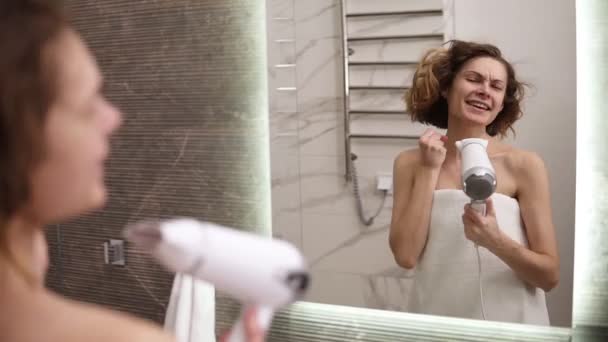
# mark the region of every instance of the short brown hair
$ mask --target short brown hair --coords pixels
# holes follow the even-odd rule
[[[524,90],[525,84],[517,80],[513,66],[503,57],[501,51],[494,45],[452,40],[447,48],[442,47],[428,51],[421,60],[413,77],[411,88],[407,90],[404,96],[408,112],[411,116],[412,120],[442,128],[448,128],[448,102],[441,94],[449,89],[456,75],[465,63],[472,59],[479,57],[490,57],[500,62],[505,66],[507,73],[507,82],[503,108],[492,123],[487,126],[486,131],[491,136],[499,135],[505,137],[509,129],[514,132],[512,126],[522,115],[521,102],[524,96]]]
[[[37,0],[1,0],[0,5],[0,253],[12,260],[12,255],[6,243],[6,222],[27,204],[30,194],[29,183],[32,170],[43,157],[44,129],[47,114],[56,96],[55,58],[51,58],[50,46],[68,26],[65,15],[57,2]]]

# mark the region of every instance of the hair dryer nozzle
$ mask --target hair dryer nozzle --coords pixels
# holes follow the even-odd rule
[[[462,180],[465,193],[474,201],[484,201],[492,195],[496,188],[496,177],[494,169],[491,163],[486,149],[488,144],[487,140],[475,138],[466,139],[456,142],[456,146],[460,152],[461,157],[462,175]]]
[[[495,179],[492,174],[488,173],[482,173],[480,174],[472,174],[464,179],[464,190],[468,197],[476,201],[482,201],[490,197],[494,193],[496,185]]]

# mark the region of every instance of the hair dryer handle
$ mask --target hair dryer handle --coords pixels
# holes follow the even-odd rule
[[[246,333],[245,322],[245,316],[246,312],[250,310],[252,306],[244,305],[241,311],[239,318],[233,327],[229,335],[227,342],[248,342]],[[258,306],[256,312],[257,326],[264,331],[267,331],[269,328],[274,314],[274,310],[270,307]]]
[[[486,205],[485,201],[478,201],[472,200],[470,204],[472,208],[481,214],[482,216],[486,216]]]

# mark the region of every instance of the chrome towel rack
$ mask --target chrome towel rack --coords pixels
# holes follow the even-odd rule
[[[350,98],[351,90],[368,90],[379,91],[388,90],[392,91],[397,90],[405,91],[408,87],[398,86],[369,85],[371,86],[349,85],[349,66],[415,66],[418,62],[408,61],[349,61],[350,57],[355,51],[349,46],[350,42],[370,41],[379,40],[386,41],[432,39],[444,39],[443,34],[412,34],[377,36],[370,36],[348,37],[348,18],[375,17],[400,16],[432,16],[443,15],[443,11],[439,9],[427,10],[393,11],[383,11],[347,13],[346,0],[341,0],[342,45],[343,65],[344,99],[345,165],[345,177],[347,181],[351,180],[352,174],[351,159],[352,161],[351,144],[352,139],[394,139],[417,140],[419,135],[375,134],[353,134],[350,129],[351,119],[351,114],[382,115],[404,115],[406,111],[380,109],[350,110]]]

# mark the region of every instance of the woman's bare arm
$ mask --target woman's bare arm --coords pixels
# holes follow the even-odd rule
[[[546,291],[550,290],[558,284],[559,278],[559,259],[554,226],[552,220],[551,201],[547,171],[541,158],[535,154],[521,151],[521,155],[517,158],[515,175],[518,182],[518,199],[529,245],[528,249],[503,234],[501,241],[492,249],[493,253],[499,257],[512,268],[519,278]]]
[[[400,266],[409,269],[415,266],[426,243],[434,190],[439,176],[440,169],[421,166],[419,162],[419,150],[412,150],[401,153],[395,160],[393,169],[394,187],[392,217],[389,238],[390,247],[396,261]]]
[[[514,163],[514,175],[517,182],[519,204],[528,242],[528,247],[516,242],[500,230],[496,221],[496,215],[492,201],[488,200],[488,212],[486,216],[480,215],[467,204],[463,218],[467,238],[480,245],[485,247],[507,264],[517,275],[521,279],[531,285],[548,291],[554,288],[559,280],[559,261],[555,231],[551,217],[551,197],[549,191],[549,181],[543,161],[536,155],[528,152],[518,152]]]

